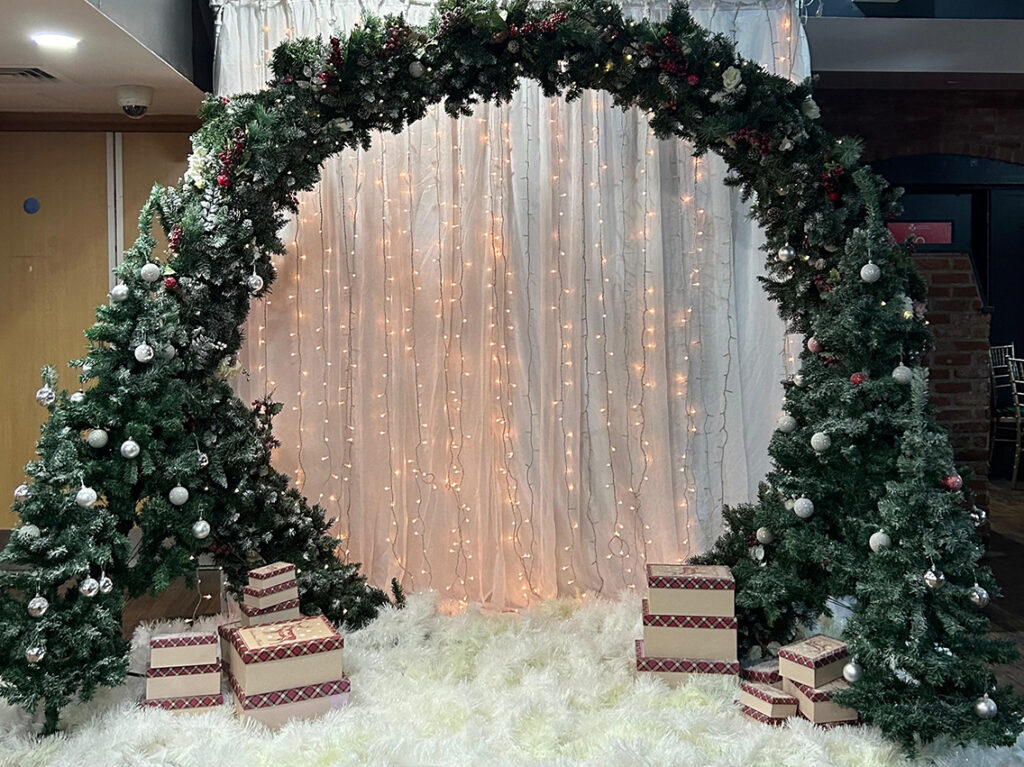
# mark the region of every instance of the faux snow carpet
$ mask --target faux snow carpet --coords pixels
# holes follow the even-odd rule
[[[135,678],[121,688],[105,691],[89,704],[68,709],[64,735],[38,740],[31,720],[20,710],[0,704],[0,765],[82,767],[172,765],[176,767],[314,767],[370,765],[393,767],[587,766],[601,767],[882,767],[918,765],[1004,767],[1024,765],[1024,741],[1009,749],[936,748],[911,764],[873,728],[851,727],[823,730],[797,719],[778,729],[746,720],[734,704],[737,691],[735,680],[698,680],[674,690],[634,672],[634,639],[641,635],[639,598],[631,594],[618,601],[546,602],[521,615],[485,615],[472,611],[452,618],[441,614],[431,594],[417,594],[403,611],[389,611],[367,628],[346,637],[345,664],[353,689],[350,705],[314,721],[294,721],[274,735],[258,725],[241,725],[228,705],[216,713],[178,717],[163,711],[136,707],[143,681]],[[132,667],[145,669],[148,631],[137,632]],[[161,624],[158,634],[181,629],[181,625]]]

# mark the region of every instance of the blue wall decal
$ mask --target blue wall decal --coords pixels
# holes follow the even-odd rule
[[[23,208],[27,214],[34,214],[38,212],[41,206],[40,201],[34,197],[29,197],[24,200]]]

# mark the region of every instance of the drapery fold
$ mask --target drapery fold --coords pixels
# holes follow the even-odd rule
[[[509,105],[480,105],[471,117],[453,121],[437,108],[399,135],[380,136],[369,151],[346,151],[327,163],[318,188],[300,195],[301,211],[285,232],[289,253],[275,261],[279,276],[271,297],[252,308],[238,389],[248,399],[270,394],[286,404],[275,426],[282,443],[275,461],[334,516],[345,555],[362,563],[374,583],[396,576],[409,588],[429,588],[498,608],[520,608],[535,599],[589,591],[610,593],[642,583],[645,561],[672,562],[707,548],[721,530],[721,504],[749,500],[768,465],[766,450],[780,407],[787,352],[783,325],[755,279],[762,271],[761,238],[717,156],[694,157],[686,142],[656,140],[640,111],[613,108],[609,95],[587,91],[576,103],[543,97],[536,85],[525,81]],[[365,13],[405,13],[412,23],[426,22],[432,6],[422,1],[228,0],[219,11],[216,74],[220,94],[258,89],[267,77],[266,61],[274,45],[285,38],[350,30]],[[743,55],[795,80],[809,73],[806,47],[792,2],[703,2],[690,7],[701,23],[736,40]],[[630,14],[664,18],[668,2],[626,3]]]

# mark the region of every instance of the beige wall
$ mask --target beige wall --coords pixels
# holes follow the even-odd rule
[[[33,457],[35,441],[47,411],[35,404],[33,394],[40,385],[39,370],[44,364],[56,365],[63,388],[78,388],[74,372],[67,367],[67,360],[81,355],[86,347],[82,330],[93,322],[95,307],[106,300],[111,263],[109,222],[123,220],[123,241],[130,245],[135,236],[138,211],[154,182],[175,183],[184,169],[189,146],[187,134],[142,133],[118,135],[104,133],[0,132],[0,228],[5,242],[0,250],[0,368],[3,372],[6,406],[0,413],[0,494],[0,528],[13,526],[17,518],[9,510],[12,489],[23,480],[23,465]],[[123,214],[118,216],[108,203],[108,183],[123,190]],[[22,205],[29,196],[40,200],[39,212],[28,215]],[[112,151],[120,143],[120,152]]]

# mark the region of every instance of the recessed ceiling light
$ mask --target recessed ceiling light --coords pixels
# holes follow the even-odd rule
[[[75,48],[81,40],[68,35],[52,33],[33,34],[31,38],[39,47],[57,50],[70,50]]]

